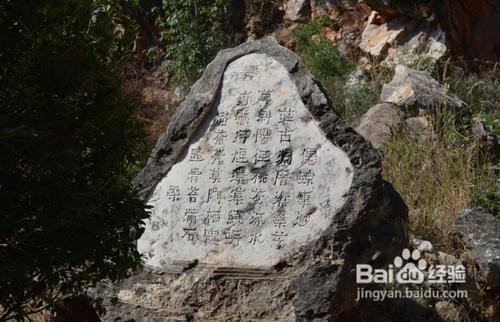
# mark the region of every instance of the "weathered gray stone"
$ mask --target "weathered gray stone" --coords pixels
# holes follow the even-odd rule
[[[479,265],[487,281],[488,288],[496,289],[500,289],[500,221],[492,215],[485,212],[478,208],[466,208],[460,212],[454,224],[453,229],[461,238],[467,247],[471,249],[474,259]]]
[[[388,103],[381,103],[383,104],[378,104],[369,109],[362,118],[360,124],[355,130],[366,139],[372,143],[374,147],[379,148],[384,140],[390,136],[392,132],[398,129],[403,122],[405,114],[397,105]]]
[[[439,26],[435,26],[431,23],[427,24],[418,23],[411,21],[401,21],[398,17],[394,20],[399,20],[404,27],[405,31],[405,35],[402,39],[398,41],[396,46],[393,46],[388,49],[387,56],[383,62],[385,65],[392,66],[402,65],[411,66],[416,66],[425,64],[426,69],[432,67],[440,59],[444,56],[447,50],[445,33],[441,30]]]
[[[430,108],[437,105],[445,105],[452,108],[461,108],[465,103],[459,99],[448,94],[446,89],[435,80],[426,72],[418,71],[402,65],[398,65],[395,70],[395,74],[390,83],[384,84],[382,90],[380,98],[382,102],[389,102],[394,103],[409,110],[414,109],[419,107]]]
[[[488,129],[488,127],[477,117],[474,124],[472,128],[472,133],[475,140],[480,143],[484,144],[491,153],[496,156],[500,155],[500,137]]]
[[[290,21],[295,22],[304,21],[309,17],[311,9],[309,0],[287,0],[285,4],[285,12],[284,19]]]
[[[145,253],[148,265],[140,273],[118,284],[99,288],[95,293],[105,296],[106,320],[133,318],[138,321],[247,321],[252,320],[299,321],[333,321],[345,311],[355,305],[355,263],[367,263],[379,267],[387,263],[407,244],[406,207],[392,187],[380,178],[381,164],[379,154],[335,114],[322,90],[297,56],[271,39],[267,38],[220,52],[192,88],[186,100],[178,107],[166,132],[159,138],[147,165],[134,182],[152,208],[152,215],[138,244]],[[201,176],[192,182],[191,168],[185,168],[189,162],[196,163],[201,171],[206,170],[205,158],[216,151],[216,133],[225,126],[228,141],[220,146],[230,149],[246,148],[250,159],[255,155],[261,142],[252,137],[243,143],[237,134],[239,130],[256,130],[256,119],[261,115],[271,115],[269,128],[274,135],[269,143],[269,158],[247,160],[240,167],[247,174],[271,173],[267,182],[235,182],[233,151],[228,151],[221,165],[221,182],[213,182],[213,177]],[[288,155],[280,153],[281,148],[290,148],[292,160],[288,166],[291,173],[299,174],[299,170],[312,169],[318,174],[311,185],[310,201],[300,204],[305,195],[301,187],[310,185],[296,176],[277,190],[276,173],[279,163]],[[209,210],[205,209],[211,184],[223,190],[221,205],[221,224],[203,220]],[[244,193],[240,209],[231,204],[232,191],[239,187],[254,188],[260,186],[263,190],[262,202]],[[278,191],[290,194],[290,206],[276,206],[272,201]],[[250,220],[256,209],[263,212],[262,223],[253,227]],[[220,231],[219,239],[209,239],[203,224]],[[199,183],[199,194],[195,197],[185,194],[191,183]],[[276,208],[284,209],[285,227],[270,215],[277,213]],[[191,205],[205,210],[195,219],[187,216]],[[300,158],[309,143],[317,152],[304,159]],[[298,135],[289,140],[280,132],[287,129]],[[243,112],[248,112],[248,123],[237,124]],[[229,218],[233,209],[241,210],[242,218]],[[260,96],[268,89],[277,94],[267,103],[268,95]],[[168,190],[176,184],[183,193],[178,201],[175,190]],[[240,95],[253,93],[248,102]],[[274,238],[275,230],[284,233]],[[196,232],[192,237],[185,231]],[[197,198],[206,198],[202,204]],[[290,115],[288,108],[296,111]]]
[[[421,139],[427,139],[432,137],[433,133],[431,124],[427,116],[419,116],[415,117],[411,117],[405,120],[405,125],[408,135],[414,138]]]

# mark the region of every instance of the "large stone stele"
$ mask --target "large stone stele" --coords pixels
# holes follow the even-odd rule
[[[335,321],[355,304],[355,264],[362,263],[384,266],[406,243],[406,209],[390,186],[380,179],[380,155],[335,114],[320,87],[296,55],[267,38],[220,52],[192,88],[187,98],[178,108],[166,132],[159,138],[146,166],[134,182],[151,208],[151,216],[138,243],[138,249],[145,255],[145,267],[140,273],[118,284],[101,289],[107,311],[104,320],[170,321]]]

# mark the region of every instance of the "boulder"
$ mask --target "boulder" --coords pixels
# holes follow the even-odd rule
[[[185,101],[178,107],[165,133],[160,136],[146,166],[133,182],[151,208],[151,216],[137,245],[145,257],[145,266],[139,273],[120,283],[97,288],[94,295],[104,297],[105,320],[168,321],[248,321],[252,320],[301,321],[335,321],[343,312],[356,305],[355,264],[366,263],[378,267],[387,264],[407,244],[406,207],[392,187],[381,179],[381,160],[377,151],[335,114],[322,90],[297,56],[270,37],[220,52],[193,86]]]
[[[398,129],[403,122],[405,114],[397,105],[389,103],[381,103],[383,104],[378,104],[369,109],[362,118],[360,124],[356,129],[357,132],[370,142],[371,142],[374,147],[379,148],[385,139],[389,137],[393,131]]]
[[[386,52],[389,46],[396,42],[396,40],[402,37],[404,33],[404,27],[396,23],[388,23],[382,20],[377,19],[377,13],[373,11],[368,20],[365,28],[362,33],[359,48],[376,59],[380,59]]]
[[[492,289],[500,289],[500,220],[492,215],[485,212],[478,208],[466,208],[460,212],[453,226],[453,230],[458,234],[467,247],[471,249],[473,258],[479,265],[486,279],[487,286]]]
[[[302,22],[307,20],[310,16],[311,8],[309,0],[287,0],[284,5],[285,13],[284,18],[286,21],[297,22]]]
[[[390,83],[383,85],[380,98],[381,102],[390,102],[395,104],[408,110],[414,110],[420,108],[431,108],[437,105],[445,105],[452,108],[460,108],[466,104],[454,96],[448,95],[447,90],[434,79],[426,72],[418,71],[402,65],[398,65],[395,70],[395,74]]]

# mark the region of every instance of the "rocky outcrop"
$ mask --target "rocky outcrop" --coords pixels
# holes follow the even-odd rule
[[[379,60],[386,52],[389,46],[395,43],[398,39],[402,37],[404,33],[404,27],[399,24],[390,23],[386,23],[379,17],[377,17],[377,14],[374,10],[367,21],[367,24],[361,36],[361,41],[359,45],[360,49],[366,53]]]
[[[500,61],[500,32],[500,2],[496,0],[443,0],[441,1],[434,1],[434,11],[438,20],[446,32],[451,50],[454,54],[470,58],[479,58]]]
[[[446,89],[435,80],[426,72],[418,71],[402,65],[398,65],[395,70],[395,74],[390,83],[383,85],[380,98],[381,102],[390,102],[409,110],[417,108],[431,108],[437,105],[445,105],[451,108],[461,108],[465,103],[459,99],[448,94]]]
[[[382,145],[383,141],[391,135],[393,131],[397,130],[401,125],[404,119],[405,114],[397,105],[389,103],[381,103],[383,104],[378,104],[369,109],[362,118],[360,124],[355,130],[366,139],[372,143],[374,147],[378,148]]]
[[[406,207],[392,187],[380,178],[381,161],[378,153],[335,114],[322,90],[297,56],[268,38],[220,52],[191,90],[189,95],[176,111],[165,133],[161,135],[145,167],[133,183],[153,208],[151,218],[139,243],[152,267],[145,267],[140,273],[121,283],[96,289],[95,296],[103,296],[106,310],[105,320],[168,321],[247,321],[252,320],[299,321],[333,321],[356,304],[355,264],[364,263],[379,267],[388,263],[407,244]],[[275,212],[271,192],[262,197],[269,201],[259,204],[254,194],[245,201],[254,206],[242,208],[245,217],[229,219],[229,209],[222,208],[222,219],[212,229],[232,221],[231,234],[224,234],[224,239],[209,239],[207,234],[192,232],[208,223],[200,217],[197,221],[172,207],[178,201],[190,209],[205,202],[192,195],[183,202],[171,187],[172,182],[190,185],[196,172],[184,171],[182,167],[190,162],[198,162],[197,170],[203,170],[203,159],[214,151],[212,138],[227,120],[226,131],[231,131],[233,123],[242,121],[247,110],[251,123],[268,114],[271,121],[269,129],[277,132],[269,144],[269,149],[289,145],[289,152],[277,153],[277,164],[264,154],[235,169],[249,169],[257,179],[267,168],[271,173],[278,165],[289,166],[294,175],[287,184],[267,182],[266,189],[282,189],[282,195],[309,185],[308,176],[298,176],[300,170],[315,169],[322,174],[313,184],[310,192],[304,191],[290,197],[293,207],[282,215],[289,220],[281,235],[273,233],[282,223],[269,216]],[[229,186],[222,198],[234,202],[229,196],[244,184],[230,175],[217,187]],[[231,143],[223,146],[248,149],[262,141],[252,138],[249,143],[227,132]],[[263,222],[248,223],[245,211],[265,207]],[[244,162],[229,151],[222,172],[231,170],[234,162]],[[339,200],[324,200],[316,206],[318,195],[333,195],[347,187]],[[317,141],[315,153],[305,155],[300,143]],[[163,252],[171,243],[176,243],[175,252]],[[263,250],[254,254],[252,245],[245,237]],[[181,224],[190,226],[179,233],[174,229]],[[215,177],[200,177],[202,182],[211,182]],[[255,94],[252,99],[241,98],[250,92]],[[282,109],[294,106],[297,114]],[[331,186],[339,178],[352,178]],[[299,133],[291,142],[290,132]],[[260,93],[288,93],[274,96]],[[240,227],[237,239],[233,227]],[[235,126],[236,134],[245,127]],[[258,166],[259,161],[268,165],[262,168]],[[308,127],[302,135],[301,127]],[[312,167],[319,159],[317,168]]]
[[[431,1],[427,0],[364,0],[370,7],[384,15],[390,16],[394,16],[403,15],[412,18],[420,18],[427,17],[431,15]]]
[[[484,275],[488,287],[494,289],[500,289],[500,220],[492,215],[484,212],[478,208],[466,208],[460,212],[454,224],[453,229],[460,237],[468,248],[472,251],[473,258],[479,265]]]
[[[448,43],[453,53],[468,58],[477,58],[488,59],[497,61],[500,60],[500,34],[497,32],[500,28],[500,2],[493,0],[446,0],[440,1],[418,0],[364,0],[371,8],[388,17],[403,16],[418,20],[427,19],[434,17],[445,30],[448,36]]]

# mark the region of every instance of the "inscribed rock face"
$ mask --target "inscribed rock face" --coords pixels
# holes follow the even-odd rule
[[[201,262],[220,265],[255,266],[271,266],[280,261],[282,255],[292,252],[308,241],[317,237],[329,225],[336,213],[342,206],[353,177],[353,168],[346,154],[327,139],[303,103],[295,85],[282,65],[270,56],[256,53],[244,56],[230,63],[224,73],[219,101],[182,158],[160,182],[149,200],[152,210],[152,217],[138,245],[140,251],[146,253],[148,265],[159,267],[177,260],[187,261],[197,259]]]

